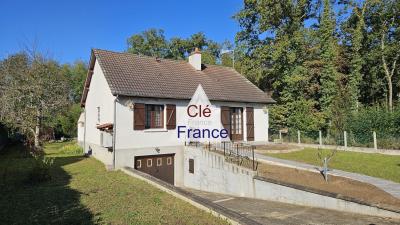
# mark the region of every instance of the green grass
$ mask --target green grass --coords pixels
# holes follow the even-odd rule
[[[147,183],[129,176],[120,171],[106,172],[104,165],[95,159],[82,157],[76,147],[66,147],[72,143],[52,143],[45,146],[46,156],[55,158],[54,164],[51,170],[52,180],[47,182],[33,185],[26,182],[27,175],[33,166],[33,159],[19,146],[10,147],[7,152],[0,155],[0,224],[226,224],[226,221],[217,218],[208,213],[198,209],[189,204],[155,188]]]
[[[379,154],[362,153],[354,152],[350,152],[338,151],[334,157],[330,160],[329,167],[345,171],[363,174],[371,176],[385,179],[400,183],[400,156],[395,156]],[[317,155],[317,149],[307,148],[305,150],[294,152],[289,153],[267,154],[266,155],[278,158],[302,162],[310,164],[315,165],[321,166],[322,164],[319,159]],[[326,153],[330,150],[322,150]]]

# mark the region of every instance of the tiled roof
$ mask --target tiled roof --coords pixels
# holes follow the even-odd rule
[[[265,93],[232,68],[214,65],[203,65],[203,69],[200,71],[195,70],[188,62],[181,60],[157,59],[153,57],[144,56],[127,53],[120,53],[103,50],[93,49],[93,56],[98,60],[113,95],[159,98],[186,99],[190,99],[194,93],[198,85],[201,84],[205,92],[210,100],[221,101],[246,102],[259,103],[274,103],[275,101]]]

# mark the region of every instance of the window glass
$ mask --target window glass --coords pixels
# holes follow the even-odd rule
[[[147,167],[152,167],[152,159],[147,159]]]
[[[145,120],[146,122],[145,127],[146,129],[153,128],[163,128],[163,123],[164,113],[163,115],[164,110],[164,106],[162,105],[145,105]]]

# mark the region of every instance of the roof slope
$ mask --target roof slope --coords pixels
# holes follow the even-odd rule
[[[181,99],[190,99],[194,93],[198,85],[201,84],[205,92],[210,100],[221,101],[247,102],[260,103],[274,103],[274,100],[233,69],[227,67],[211,65],[203,65],[204,69],[200,71],[195,70],[188,62],[181,60],[157,59],[153,57],[143,56],[127,53],[120,53],[103,50],[94,49],[92,53],[92,65],[93,63],[93,56],[98,60],[113,95],[117,95],[141,97]]]

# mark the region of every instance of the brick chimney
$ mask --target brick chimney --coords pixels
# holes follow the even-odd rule
[[[194,52],[191,53],[189,57],[189,62],[196,70],[201,71],[201,51],[196,47]]]

